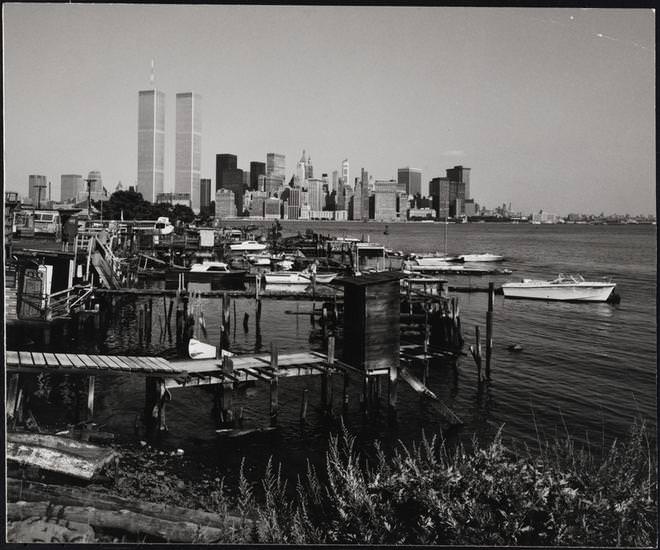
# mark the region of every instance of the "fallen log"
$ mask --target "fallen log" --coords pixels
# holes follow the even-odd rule
[[[7,501],[45,501],[59,505],[85,507],[92,506],[100,510],[126,510],[174,522],[182,521],[222,529],[228,526],[238,526],[242,520],[239,516],[227,514],[223,517],[220,513],[214,513],[175,506],[148,502],[111,495],[88,489],[7,478]],[[248,524],[253,521],[248,519]]]
[[[171,542],[183,542],[210,543],[222,541],[225,533],[219,529],[183,521],[174,522],[126,510],[103,510],[90,506],[68,506],[54,505],[48,502],[30,502],[20,501],[7,503],[7,520],[12,521],[19,521],[32,517],[49,518],[54,517],[79,523],[86,523],[95,528],[108,529],[114,529],[142,535],[149,535]]]
[[[105,465],[114,460],[119,454],[114,450],[93,445],[62,437],[42,434],[18,433],[8,433],[7,438],[7,460],[12,462],[72,476],[87,480],[91,480],[101,469]]]

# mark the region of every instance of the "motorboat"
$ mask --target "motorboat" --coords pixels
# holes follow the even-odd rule
[[[485,253],[481,254],[468,254],[459,256],[459,259],[464,262],[498,262],[504,260],[504,256],[495,254]]]
[[[264,277],[268,286],[281,285],[285,286],[294,285],[300,285],[307,286],[311,284],[314,276],[317,283],[322,284],[330,283],[337,275],[337,273],[327,272],[323,272],[315,274],[309,271],[281,271],[277,272],[264,273]]]
[[[239,243],[230,244],[230,250],[237,252],[261,252],[267,248],[267,244],[258,242],[253,240],[249,240],[247,241],[243,241]]]
[[[427,266],[444,265],[450,262],[454,263],[463,261],[460,256],[455,256],[445,255],[441,256],[437,255],[422,255],[412,254],[409,258],[414,261],[421,266]]]
[[[504,283],[502,287],[504,296],[510,298],[568,301],[606,302],[613,294],[616,284],[611,282],[599,282],[587,281],[580,275],[566,275],[560,274],[556,279],[549,281],[529,279],[524,279],[520,282]]]
[[[270,266],[273,258],[268,254],[257,254],[248,256],[248,260],[254,265],[259,266]]]
[[[188,272],[183,274],[187,282],[196,282],[200,283],[207,282],[220,282],[223,286],[230,287],[243,287],[246,273],[245,270],[230,269],[227,263],[216,261],[207,261],[201,263],[193,264]]]

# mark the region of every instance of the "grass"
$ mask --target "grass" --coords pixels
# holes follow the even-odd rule
[[[514,454],[503,446],[500,431],[490,444],[480,448],[474,441],[469,450],[461,445],[449,451],[443,440],[425,438],[408,448],[401,444],[389,458],[376,446],[375,458],[368,460],[355,449],[355,438],[345,428],[338,436],[332,436],[323,474],[319,476],[309,464],[306,473],[298,478],[294,497],[289,497],[279,469],[269,459],[262,481],[264,498],[257,502],[253,486],[240,474],[238,496],[230,500],[221,486],[214,496],[218,512],[226,514],[228,509],[238,510],[243,521],[228,528],[226,542],[317,544],[325,543],[374,544],[654,546],[657,538],[657,493],[656,458],[648,437],[648,429],[644,422],[635,421],[625,441],[617,441],[596,456],[584,448],[577,448],[573,439],[567,434],[562,438],[540,443],[534,451],[526,448]]]

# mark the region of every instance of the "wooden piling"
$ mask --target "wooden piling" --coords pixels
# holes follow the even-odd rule
[[[138,323],[138,339],[139,345],[141,348],[143,344],[144,332],[143,328],[144,324],[144,312],[142,306],[139,306],[138,311],[138,317],[137,321]]]
[[[87,421],[93,417],[94,407],[95,378],[95,375],[88,375],[88,385],[87,408]]]
[[[348,372],[344,369],[343,376],[343,384],[342,401],[342,405],[345,412],[348,407],[349,400],[348,393],[348,387],[349,381],[348,376]]]
[[[306,420],[307,411],[308,405],[308,390],[306,387],[304,390],[303,388],[302,399],[300,414],[300,418],[301,422],[305,422]]]
[[[274,375],[270,382],[270,426],[277,426],[278,407],[278,348],[276,342],[271,342],[271,356],[270,360]]]
[[[146,325],[145,329],[146,335],[146,343],[149,344],[151,343],[152,335],[152,317],[153,301],[151,297],[148,302],[147,310],[145,319]]]
[[[219,392],[218,401],[220,417],[220,424],[229,425],[233,424],[233,410],[232,406],[233,402],[233,384],[229,378],[225,377],[218,388]],[[231,374],[233,370],[233,362],[231,358],[224,355],[222,363],[222,373]]]
[[[335,340],[334,336],[330,336],[328,340],[327,360],[326,367],[322,375],[321,386],[321,397],[322,407],[324,411],[327,411],[330,403],[329,396],[329,387],[331,383],[331,370],[334,366]]]
[[[247,333],[249,328],[248,321],[249,323],[249,313],[245,312],[244,314],[243,323],[243,327],[245,332]]]
[[[488,288],[488,308],[486,322],[486,378],[490,380],[491,370],[492,346],[493,315],[494,295],[494,283],[489,281]]]

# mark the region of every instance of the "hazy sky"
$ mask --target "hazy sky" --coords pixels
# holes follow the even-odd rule
[[[155,86],[167,94],[165,191],[171,191],[174,181],[175,93],[193,91],[202,95],[202,176],[214,178],[215,153],[237,153],[240,168],[249,169],[250,160],[265,161],[266,152],[286,153],[287,172],[291,174],[304,149],[311,153],[315,175],[339,169],[342,159],[349,158],[352,179],[362,166],[378,179],[396,178],[396,169],[408,165],[422,169],[425,182],[458,163],[472,168],[471,191],[477,202],[493,207],[504,202],[521,211],[651,213],[655,211],[655,13],[651,10],[460,8],[227,6],[4,4],[4,132],[5,189],[27,194],[28,174],[44,174],[52,183],[53,198],[59,199],[60,174],[101,170],[105,187],[112,192],[120,179],[126,188],[137,180],[137,90],[148,89],[151,59],[155,59]]]

